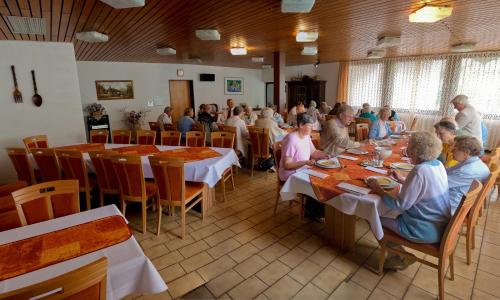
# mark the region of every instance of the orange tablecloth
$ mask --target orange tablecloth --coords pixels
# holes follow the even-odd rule
[[[105,150],[104,144],[100,143],[89,143],[85,144],[81,144],[65,146],[60,147],[56,147],[56,149],[61,150],[77,150],[83,153],[91,151],[100,151]]]
[[[3,245],[0,245],[0,281],[21,275],[30,272],[102,249],[122,242],[128,240],[132,234],[123,217],[119,216],[110,216],[90,222],[37,236]]]
[[[184,158],[184,162],[190,162],[200,160],[217,157],[222,155],[214,150],[213,150],[208,147],[189,147],[185,148],[163,151],[155,155],[160,156],[171,157]]]
[[[143,156],[158,153],[160,152],[156,146],[152,145],[131,145],[133,146],[128,146],[116,148],[111,149],[111,150],[116,151],[122,154],[130,154]]]

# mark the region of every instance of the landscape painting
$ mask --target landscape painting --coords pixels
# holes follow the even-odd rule
[[[133,86],[133,80],[101,80],[99,81],[95,81],[96,85],[97,99],[100,100],[111,100],[130,99],[134,99]]]
[[[239,77],[226,77],[225,80],[225,94],[243,94],[243,78]]]

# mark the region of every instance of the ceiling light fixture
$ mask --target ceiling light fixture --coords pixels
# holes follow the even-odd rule
[[[377,46],[383,48],[387,48],[397,46],[399,45],[401,40],[400,36],[381,36],[377,41]]]
[[[220,40],[220,34],[217,30],[213,29],[201,29],[195,31],[196,36],[201,40]]]
[[[314,7],[315,0],[282,0],[281,11],[283,13],[309,13],[312,9],[313,5]]]
[[[253,57],[251,58],[252,62],[262,63],[264,61],[264,57]]]
[[[458,44],[452,45],[451,50],[451,52],[458,53],[468,52],[473,51],[476,45],[476,43],[460,43]]]
[[[247,53],[247,49],[244,47],[234,47],[230,49],[231,54],[234,55],[246,55]]]
[[[296,41],[299,42],[314,42],[317,40],[318,36],[318,32],[309,32],[301,31],[297,33],[296,37]]]
[[[156,51],[157,54],[167,56],[171,56],[176,54],[176,50],[172,48],[168,47],[166,48],[157,48]]]
[[[102,42],[107,42],[109,39],[108,35],[103,34],[96,31],[92,31],[88,32],[82,32],[76,33],[76,39],[87,42],[91,43]]]
[[[145,0],[100,0],[103,2],[116,9],[122,9],[127,8],[140,7],[145,6]]]
[[[305,46],[301,52],[302,55],[316,55],[318,51],[316,46]]]
[[[415,11],[409,15],[409,22],[416,23],[432,23],[438,21],[447,17],[451,16],[453,8],[451,7],[444,7],[426,5]]]
[[[386,51],[382,49],[378,49],[376,50],[372,50],[368,52],[367,57],[370,59],[374,59],[383,58],[385,56],[386,52]]]

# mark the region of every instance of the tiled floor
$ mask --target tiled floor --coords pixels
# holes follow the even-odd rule
[[[137,297],[141,299],[212,299],[216,298],[249,299],[283,299],[288,298],[314,300],[319,299],[435,299],[437,292],[437,271],[419,263],[414,264],[404,271],[377,276],[362,265],[375,266],[378,258],[377,242],[365,221],[358,220],[356,234],[357,241],[355,253],[340,253],[326,244],[322,237],[323,224],[308,221],[300,222],[294,209],[289,210],[288,205],[280,207],[276,217],[272,213],[276,192],[275,175],[258,172],[252,178],[247,171],[240,171],[237,177],[237,191],[229,192],[227,201],[216,205],[204,222],[193,216],[188,216],[187,236],[183,241],[166,231],[179,227],[178,221],[167,216],[163,218],[162,233],[157,238],[154,234],[155,222],[153,212],[148,215],[148,234],[133,233],[170,288],[166,293]],[[477,249],[473,251],[473,263],[469,266],[465,264],[464,237],[461,238],[455,254],[455,281],[445,281],[447,299],[500,299],[500,202],[492,202],[488,211],[480,220],[476,236]],[[140,228],[138,209],[131,207],[127,214],[133,227]],[[218,188],[216,198],[223,199]],[[496,192],[491,199],[498,197]]]

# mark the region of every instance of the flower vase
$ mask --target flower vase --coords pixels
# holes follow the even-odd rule
[[[93,111],[92,116],[94,119],[98,120],[102,117],[102,113],[100,112],[94,112]]]

